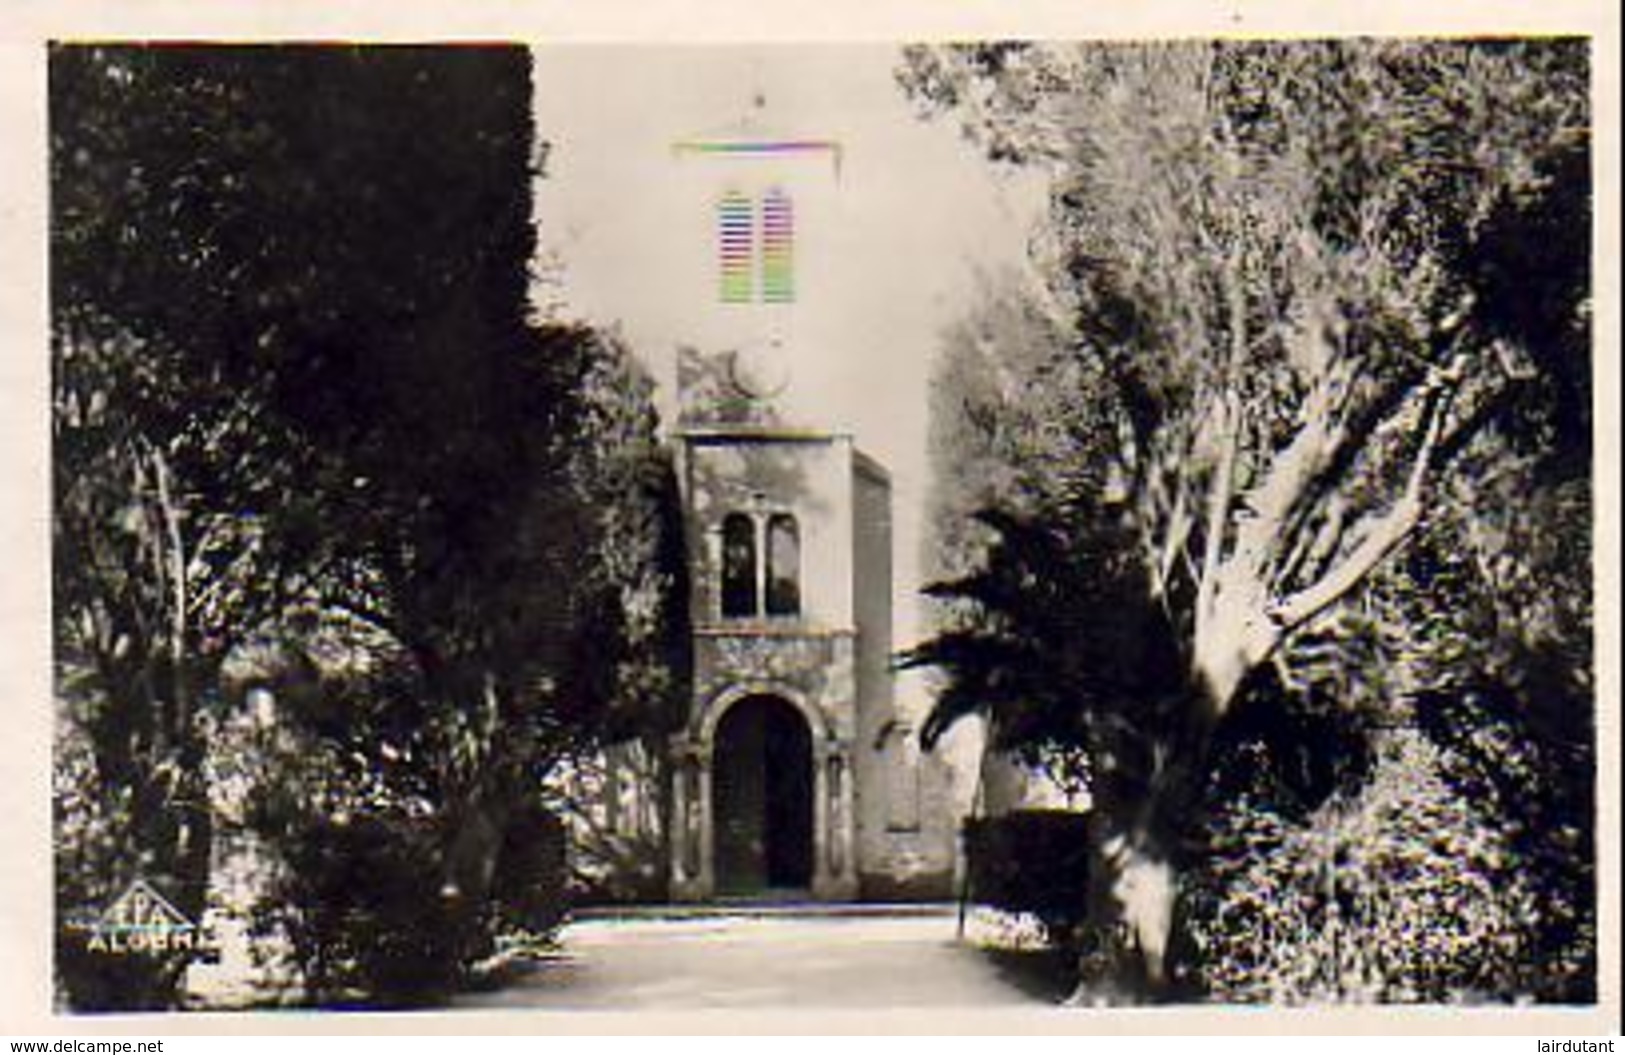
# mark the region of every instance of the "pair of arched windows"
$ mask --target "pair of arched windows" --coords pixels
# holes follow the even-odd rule
[[[800,614],[799,565],[800,540],[796,519],[788,513],[773,513],[763,521],[743,513],[732,513],[725,517],[722,526],[721,613],[724,617],[787,616]]]

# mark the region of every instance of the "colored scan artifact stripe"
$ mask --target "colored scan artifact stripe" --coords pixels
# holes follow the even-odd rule
[[[793,269],[793,214],[790,200],[782,191],[774,189],[765,196],[762,208],[763,247],[762,264],[762,297],[766,303],[788,303],[794,300]]]
[[[782,140],[681,140],[672,145],[678,153],[748,157],[777,156],[814,153],[826,153],[839,157],[839,143],[829,140],[807,140],[786,139]]]
[[[753,297],[754,228],[751,204],[741,193],[730,192],[723,195],[717,206],[720,277],[720,297],[724,303],[749,303]]]

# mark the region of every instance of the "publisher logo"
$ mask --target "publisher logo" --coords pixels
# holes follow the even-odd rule
[[[196,952],[204,950],[201,929],[142,879],[137,879],[87,927],[86,951],[117,955],[154,955],[175,952]]]

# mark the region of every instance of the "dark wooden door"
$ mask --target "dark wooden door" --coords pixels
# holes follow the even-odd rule
[[[811,738],[805,721],[795,707],[774,696],[747,697],[732,706],[720,722],[713,747],[713,817],[716,879],[720,894],[737,894],[805,890],[811,881],[813,820]]]

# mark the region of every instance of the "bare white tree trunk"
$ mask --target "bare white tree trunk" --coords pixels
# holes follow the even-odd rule
[[[1207,483],[1205,526],[1193,617],[1189,674],[1198,731],[1184,749],[1205,756],[1206,732],[1234,706],[1250,673],[1272,658],[1289,635],[1348,596],[1409,537],[1421,519],[1426,490],[1464,366],[1462,359],[1434,372],[1390,420],[1408,420],[1415,434],[1413,454],[1399,491],[1388,506],[1349,523],[1340,493],[1311,491],[1349,437],[1345,413],[1350,378],[1343,362],[1328,358],[1328,367],[1300,406],[1300,426],[1288,444],[1269,454],[1252,487],[1239,494],[1234,481],[1242,455],[1241,409],[1233,393],[1222,393],[1214,416],[1217,452]],[[1153,795],[1168,795],[1170,802],[1145,802],[1136,820],[1103,848],[1115,879],[1110,896],[1128,937],[1142,957],[1147,980],[1154,989],[1164,984],[1178,892],[1177,870],[1158,834],[1169,810],[1182,809],[1207,766],[1204,756],[1162,760]],[[1162,522],[1185,537],[1181,518],[1170,515]],[[1291,582],[1307,569],[1317,573],[1308,582]],[[1167,540],[1156,551],[1162,569]],[[1308,504],[1319,505],[1312,516],[1303,512]]]

